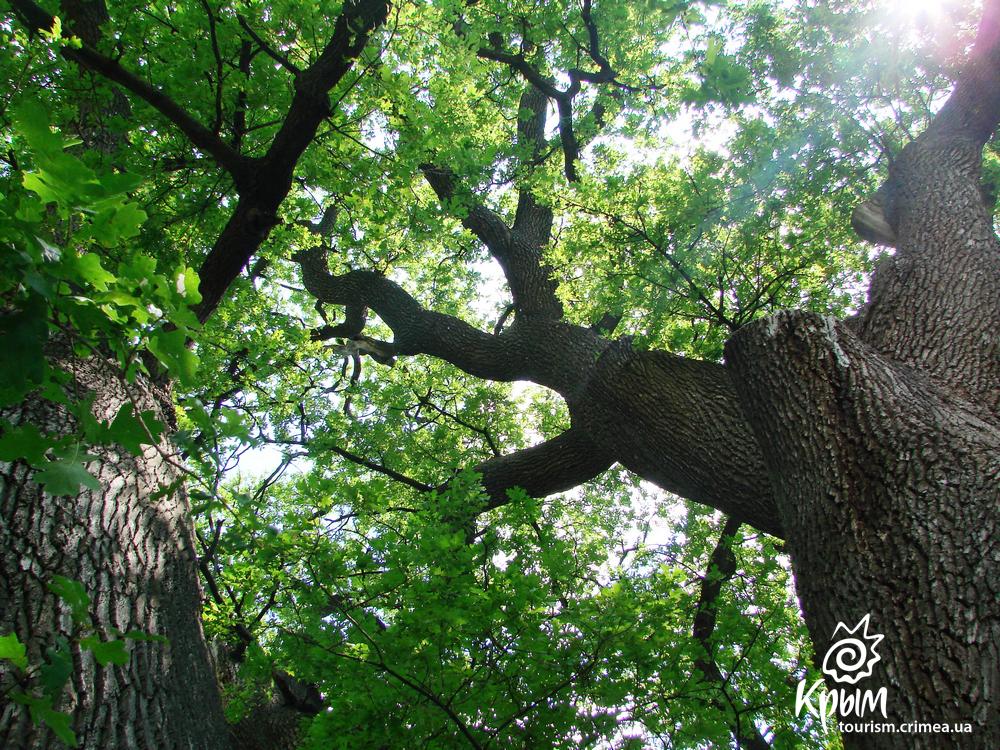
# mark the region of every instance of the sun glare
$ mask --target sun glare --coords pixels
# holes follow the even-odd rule
[[[970,3],[959,0],[883,0],[882,5],[890,16],[901,25],[923,27],[933,30],[936,25],[953,23],[953,16],[957,13],[961,14],[963,10],[961,6],[966,6]]]
[[[979,17],[974,8],[978,3],[973,0],[882,0],[879,5],[889,28],[905,40],[923,45],[927,54],[940,58],[947,57],[961,52],[966,43],[971,19]],[[933,51],[926,49],[928,40],[938,48]]]

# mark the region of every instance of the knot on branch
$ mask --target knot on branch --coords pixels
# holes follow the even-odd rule
[[[343,344],[331,347],[333,352],[346,358],[352,358],[367,355],[381,364],[392,367],[395,363],[395,348],[393,344],[358,334],[353,336]],[[324,327],[334,331],[334,327]]]
[[[611,372],[633,360],[636,352],[632,345],[632,336],[624,336],[620,338],[610,341],[607,346],[602,349],[596,363],[595,372]]]
[[[324,706],[323,700],[319,691],[315,685],[300,680],[280,669],[273,669],[272,676],[274,683],[281,695],[284,705],[294,709],[306,715],[314,715],[320,712]]]

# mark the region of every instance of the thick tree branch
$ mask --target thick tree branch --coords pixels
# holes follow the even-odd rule
[[[454,173],[448,168],[426,163],[419,166],[425,178],[441,202],[451,211],[461,217],[462,225],[476,236],[487,248],[494,257],[503,256],[510,242],[510,229],[499,215],[486,207],[468,190],[459,185]]]
[[[396,283],[375,272],[356,270],[337,276],[329,274],[323,250],[315,248],[297,253],[293,260],[300,264],[305,289],[323,304],[362,306],[373,310],[394,333],[394,342],[381,345],[386,354],[403,355],[425,354],[442,359],[477,377],[499,381],[528,380],[556,391],[570,402],[580,396],[596,360],[608,343],[590,329],[545,319],[518,319],[513,326],[496,335],[482,331],[456,317],[427,310]]]
[[[570,71],[571,77],[575,76],[577,79],[595,83],[604,82],[614,79],[615,74],[609,62],[600,51],[599,37],[597,27],[592,15],[592,0],[583,0],[581,11],[581,16],[588,34],[587,53],[600,70],[596,75],[577,69]]]
[[[575,414],[593,437],[612,451],[623,466],[666,490],[734,516],[756,528],[778,536],[784,536],[758,440],[747,421],[726,367],[718,364],[678,356],[662,351],[635,351],[625,339],[608,346],[587,381],[587,388],[575,406]]]
[[[325,325],[313,331],[310,337],[314,340],[327,340],[333,338],[353,338],[360,335],[364,329],[366,322],[366,308],[358,303],[345,306],[345,320],[337,325]]]
[[[981,147],[992,136],[1000,122],[1000,1],[988,0],[984,3],[983,12],[974,47],[967,64],[959,78],[953,93],[921,137],[930,139],[940,136],[969,138]]]
[[[519,487],[532,497],[541,497],[568,490],[596,477],[608,469],[615,461],[614,457],[592,441],[584,430],[572,427],[556,437],[534,446],[486,461],[474,469],[482,475],[482,482],[489,499],[486,509],[498,507],[509,502],[508,490]]]
[[[551,208],[538,202],[527,187],[521,189],[513,229],[497,213],[486,207],[457,181],[456,176],[447,168],[424,163],[421,168],[428,182],[443,203],[457,202],[466,213],[462,218],[463,225],[480,239],[500,265],[511,289],[515,310],[521,314],[542,318],[562,318],[562,306],[556,295],[557,284],[552,277],[552,269],[542,262],[542,252],[550,237],[553,216]],[[539,91],[529,87],[520,100],[517,134],[517,143],[536,157],[544,145],[544,131],[547,100]]]
[[[514,235],[528,247],[536,248],[539,252],[549,243],[553,219],[553,213],[551,207],[538,202],[529,188],[523,187],[519,190],[517,207],[513,227]],[[517,133],[517,145],[530,153],[533,161],[537,159],[545,147],[545,131],[547,99],[541,92],[529,86],[520,99]]]
[[[107,23],[110,19],[109,11],[104,0],[62,0],[61,5],[63,22],[68,24],[71,34],[78,37],[87,45],[96,48],[102,38],[101,26]]]
[[[698,603],[693,623],[692,634],[705,651],[705,655],[695,660],[695,666],[711,679],[724,680],[712,655],[714,650],[711,639],[716,626],[718,605],[718,600],[724,584],[734,576],[736,571],[736,559],[732,549],[733,538],[741,525],[740,520],[728,516],[717,544],[710,557],[706,572],[701,584]]]
[[[591,329],[600,335],[609,336],[613,333],[621,321],[623,314],[616,312],[607,312],[597,321],[591,325]]]
[[[553,84],[551,80],[544,76],[529,64],[522,53],[509,53],[495,47],[484,47],[477,50],[477,55],[482,58],[502,63],[521,74],[524,80],[550,98],[556,100],[566,94]]]
[[[1000,1],[987,1],[976,44],[949,100],[924,132],[898,153],[878,194],[854,211],[854,226],[864,238],[892,243],[898,252],[878,263],[870,286],[869,303],[858,318],[856,329],[864,342],[896,362],[909,364],[950,388],[956,395],[984,406],[1000,417],[1000,341],[995,334],[1000,326],[1000,248],[994,226],[993,206],[985,203],[981,185],[982,147],[1000,122]]]
[[[905,148],[900,156],[900,161],[926,150],[941,150],[949,144],[954,152],[947,157],[977,178],[980,165],[980,150],[1000,125],[1000,2],[990,0],[985,3],[975,45],[950,97],[922,134]],[[852,226],[861,238],[874,243],[894,247],[898,246],[897,228],[900,222],[900,194],[907,192],[909,178],[905,175],[906,163],[890,171],[889,177],[876,194],[856,208],[852,216]]]
[[[625,341],[611,344],[591,329],[545,320],[520,319],[498,336],[482,332],[457,319],[427,311],[397,284],[375,273],[355,270],[339,276],[329,274],[320,251],[306,251],[298,256],[307,290],[326,304],[370,306],[395,333],[392,349],[397,355],[422,353],[441,358],[476,376],[501,381],[524,379],[553,388],[567,400],[575,427],[565,435],[525,451],[498,458],[479,467],[492,505],[506,502],[506,490],[519,485],[531,494],[542,495],[567,489],[595,476],[615,461],[665,489],[720,509],[770,534],[783,535],[759,447],[744,415],[725,368],[717,364],[696,361],[662,352],[637,352]]]
[[[328,92],[341,81],[365,46],[372,31],[384,23],[389,9],[389,0],[348,0],[336,21],[331,38],[315,62],[295,77],[295,93],[288,111],[265,156],[256,162],[252,187],[240,191],[240,200],[236,210],[199,270],[202,300],[196,311],[199,319],[205,320],[220,302],[224,293],[265,239],[277,221],[277,211],[290,189],[295,168],[301,155],[312,141],[320,125],[331,113]]]
[[[357,270],[336,277],[328,272],[323,252],[313,249],[298,253],[294,260],[300,264],[306,289],[321,303],[354,307],[362,306],[372,309],[394,333],[393,349],[397,355],[428,354],[445,360],[475,376],[494,380],[511,381],[527,376],[504,339],[479,330],[457,318],[426,310],[396,283],[374,272]]]
[[[275,137],[265,157],[265,162],[276,171],[287,171],[289,181],[293,167],[302,153],[312,140],[320,123],[331,113],[328,92],[339,83],[367,44],[370,33],[385,22],[390,6],[388,0],[347,0],[335,24],[331,38],[314,63],[300,73],[295,80],[295,93],[284,122]]]
[[[475,201],[463,219],[463,225],[482,240],[501,267],[510,287],[515,310],[520,313],[536,317],[561,318],[564,311],[555,293],[557,285],[551,276],[552,269],[541,262],[541,246],[536,244],[540,239],[547,242],[552,220],[551,209],[541,206],[527,191],[522,191],[518,208],[519,230],[512,232],[499,215]],[[429,183],[443,202],[451,202],[461,189],[449,169],[424,164],[422,169]],[[471,196],[460,200],[477,201]]]
[[[985,3],[975,45],[950,97],[922,134],[903,151],[903,155],[925,148],[941,148],[943,143],[964,144],[966,153],[956,155],[966,169],[979,170],[979,151],[1000,125],[1000,2],[990,0]],[[896,170],[890,169],[890,175],[878,192],[855,210],[852,219],[853,228],[862,238],[873,243],[896,247],[898,240],[896,230],[899,222],[898,193],[905,189],[905,178]]]

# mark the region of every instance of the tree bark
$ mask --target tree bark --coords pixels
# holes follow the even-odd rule
[[[887,688],[888,721],[974,723],[974,735],[902,734],[844,735],[848,748],[1000,747],[1000,519],[1000,429],[927,378],[872,351],[844,325],[809,313],[787,312],[736,336],[727,350],[747,412],[760,440],[792,561],[797,588],[819,661],[831,644],[838,621],[850,627],[870,613],[871,631],[885,635],[873,677],[858,685],[867,689]]]
[[[1000,248],[979,187],[981,151],[1000,118],[1000,3],[987,3],[974,54],[947,104],[931,126],[899,155],[877,197],[863,211],[877,210],[871,234],[891,239],[898,251],[877,268],[866,307],[857,319],[846,324],[804,312],[785,312],[743,329],[727,343],[726,356],[742,405],[763,453],[777,511],[788,545],[807,624],[821,660],[840,621],[850,628],[870,614],[870,632],[884,634],[873,676],[858,687],[887,690],[888,721],[972,723],[974,734],[845,734],[846,748],[1000,747],[1000,339]],[[854,221],[864,233],[866,215]]]
[[[14,632],[27,647],[29,663],[37,666],[60,635],[73,644],[73,673],[56,708],[69,712],[80,747],[89,750],[189,748],[228,748],[229,738],[213,669],[200,624],[201,596],[188,502],[171,457],[171,446],[164,440],[138,458],[115,446],[91,449],[98,458],[87,466],[103,486],[100,492],[84,492],[74,497],[49,497],[30,479],[31,471],[23,462],[3,466],[0,484],[0,632]],[[72,390],[96,395],[92,413],[100,420],[113,419],[123,404],[136,403],[136,413],[152,409],[166,425],[173,421],[169,395],[145,380],[126,387],[115,365],[95,357],[83,360],[63,355],[57,360],[73,374]],[[68,608],[46,588],[56,574],[81,582],[90,598],[90,618],[94,629],[107,637],[113,629],[163,635],[169,643],[126,640],[130,660],[125,666],[97,666],[91,653],[76,647]],[[13,749],[64,747],[47,728],[33,726],[26,709],[4,698],[0,710],[0,746]],[[62,407],[36,397],[5,417],[15,423],[32,423],[44,431],[65,434],[71,420]]]

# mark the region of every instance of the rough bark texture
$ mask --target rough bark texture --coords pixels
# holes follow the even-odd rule
[[[627,342],[619,342],[605,352],[591,377],[584,402],[579,407],[598,444],[604,445],[622,465],[661,487],[682,496],[718,508],[759,529],[779,536],[783,534],[774,506],[761,455],[725,369],[718,364],[693,360],[657,351],[634,351]]]
[[[1000,747],[1000,249],[978,184],[982,149],[1000,118],[1000,6],[988,2],[974,55],[950,100],[928,130],[901,152],[876,200],[855,217],[855,224],[895,243],[897,254],[878,267],[865,311],[849,325],[803,312],[786,312],[742,330],[726,347],[734,382],[762,450],[792,560],[807,623],[820,655],[827,649],[838,620],[851,626],[870,612],[872,630],[885,635],[875,673],[864,687],[887,687],[890,722],[973,722],[975,734],[849,734],[844,737],[847,748]]]
[[[29,662],[37,665],[59,635],[72,641],[73,625],[67,609],[46,587],[55,574],[81,581],[91,599],[91,621],[99,632],[138,630],[167,637],[170,644],[127,640],[128,665],[99,667],[89,652],[73,649],[74,674],[57,708],[71,712],[80,747],[95,750],[228,748],[229,736],[199,618],[201,598],[188,504],[175,469],[165,457],[171,449],[165,440],[156,449],[148,445],[141,459],[115,447],[91,451],[99,457],[88,468],[101,482],[102,492],[85,492],[75,497],[50,497],[41,492],[24,464],[4,465],[0,480],[0,632],[13,632],[27,645]],[[76,394],[94,393],[94,415],[103,420],[113,419],[121,406],[133,400],[141,410],[153,409],[161,421],[172,422],[170,397],[144,382],[126,389],[115,366],[94,357],[86,361],[61,357],[62,365],[72,372]],[[63,747],[47,729],[33,726],[24,708],[6,701],[0,708],[0,746],[13,749]],[[63,433],[70,421],[62,407],[37,399],[4,417],[16,423],[30,423],[50,432]]]
[[[859,321],[858,330],[864,341],[895,361],[913,366],[960,395],[977,402],[995,416],[1000,415],[1000,336],[1000,307],[997,303],[1000,249],[993,231],[993,218],[984,203],[979,184],[982,144],[959,132],[949,137],[937,127],[906,147],[897,158],[883,192],[892,196],[889,208],[899,250],[895,256],[885,258],[876,270],[870,292],[870,301]]]
[[[885,359],[854,336],[846,326],[815,315],[789,312],[738,335],[728,350],[749,415],[758,432],[792,558],[799,595],[820,659],[830,644],[838,620],[852,626],[870,612],[873,631],[886,635],[879,649],[882,659],[865,688],[888,687],[889,721],[973,722],[975,735],[846,735],[848,748],[993,747],[1000,745],[1000,560],[1000,430],[973,409],[916,372]]]

